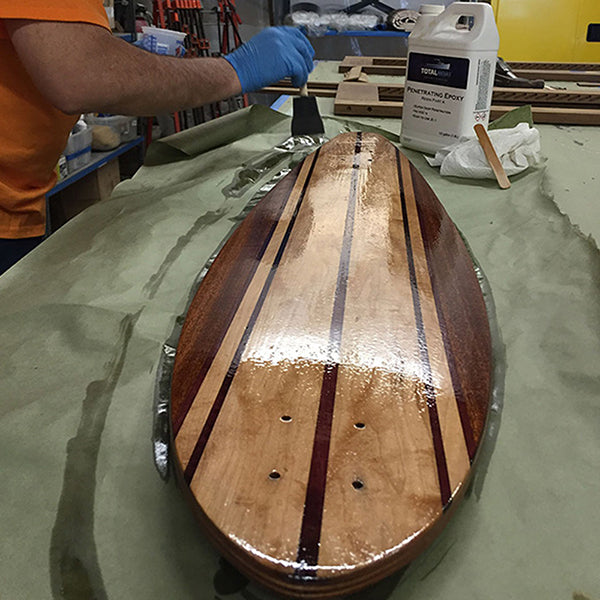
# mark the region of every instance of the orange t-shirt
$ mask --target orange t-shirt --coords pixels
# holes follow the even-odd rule
[[[69,133],[78,117],[65,115],[45,99],[35,86],[18,57],[5,29],[4,19],[24,19],[50,21],[85,22],[109,28],[108,20],[101,0],[0,0],[0,238],[20,238],[42,236],[45,232],[45,195],[56,183],[55,168],[61,153],[65,148]]]

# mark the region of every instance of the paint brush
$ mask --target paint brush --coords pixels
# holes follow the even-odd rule
[[[300,90],[300,96],[295,98],[293,102],[293,116],[291,129],[293,136],[303,135],[324,134],[324,129],[323,122],[319,113],[316,97],[308,95],[307,83]]]

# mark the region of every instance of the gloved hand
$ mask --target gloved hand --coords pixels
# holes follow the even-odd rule
[[[293,86],[298,87],[304,86],[313,67],[314,50],[306,37],[297,29],[290,27],[272,27],[262,31],[231,53],[224,57],[234,68],[240,81],[243,93],[255,91],[280,80],[285,77],[291,76]]]

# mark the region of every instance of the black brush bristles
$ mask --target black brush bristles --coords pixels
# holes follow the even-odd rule
[[[324,134],[324,125],[319,112],[316,98],[312,96],[300,96],[293,99],[293,116],[291,130],[293,136],[302,135]]]

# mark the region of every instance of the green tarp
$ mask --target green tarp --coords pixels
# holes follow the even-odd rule
[[[172,478],[164,483],[153,464],[153,394],[162,349],[185,309],[193,283],[262,185],[303,154],[273,149],[289,137],[290,118],[260,107],[256,107],[155,144],[147,165],[117,189],[110,200],[86,209],[0,279],[0,596],[1,600],[63,599],[264,599],[270,596],[223,565],[201,533]],[[598,168],[600,133],[598,128],[540,126],[546,165],[513,178],[513,188],[502,192],[493,181],[445,180],[416,153],[406,152],[429,182],[465,237],[491,284],[507,360],[504,403],[496,444],[487,469],[438,542],[403,573],[356,597],[363,600],[570,599],[576,594],[600,599],[600,257],[594,239],[600,239]],[[327,136],[358,128],[357,124],[327,117]],[[398,120],[367,120],[397,140]]]

